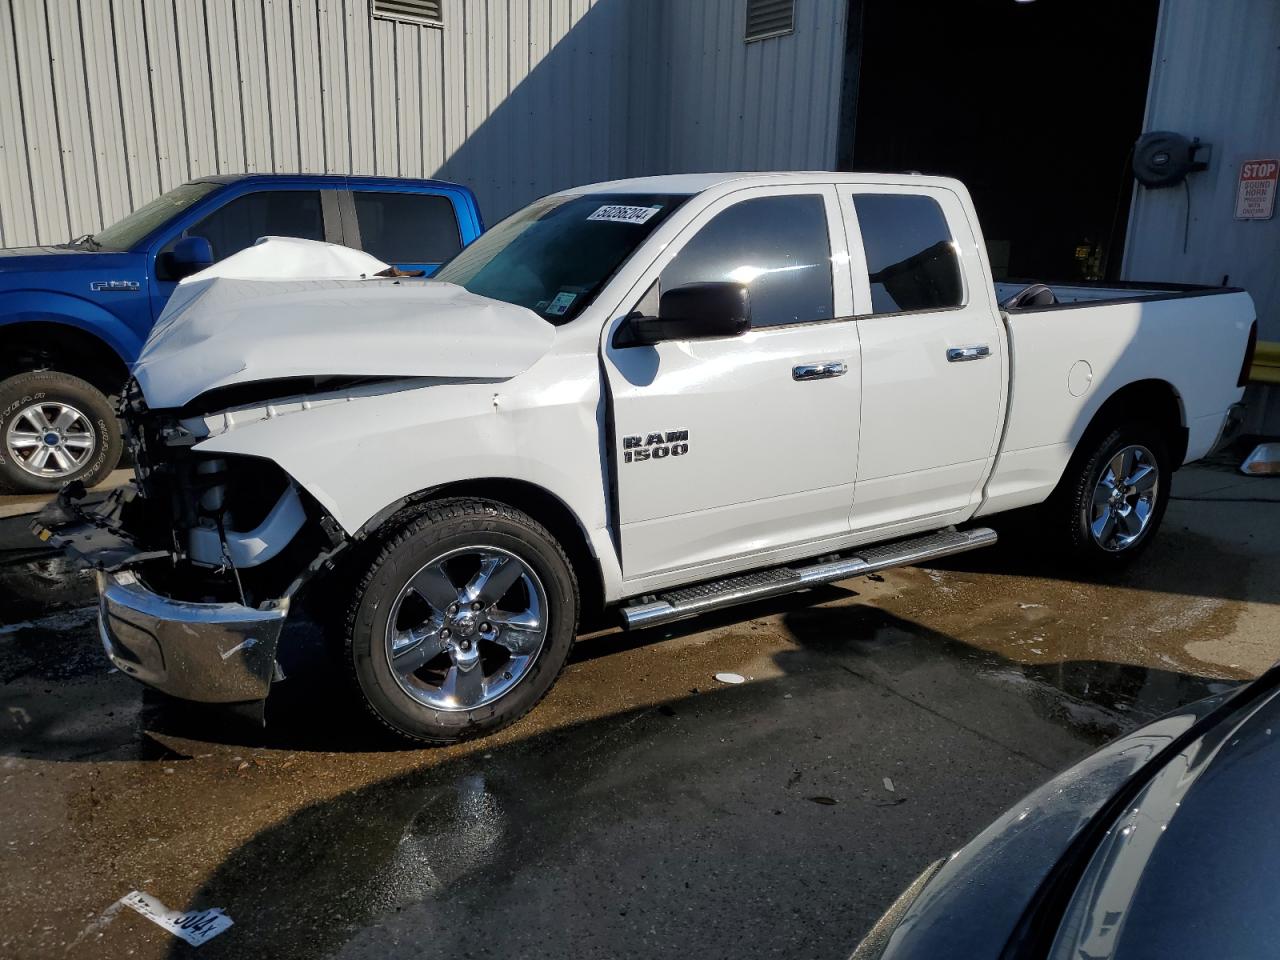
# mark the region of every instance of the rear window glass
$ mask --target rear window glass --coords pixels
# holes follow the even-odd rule
[[[865,251],[874,314],[935,310],[960,306],[963,302],[963,286],[958,256],[942,210],[933,198],[920,195],[857,194],[853,198]]]
[[[453,203],[445,196],[389,192],[371,192],[355,191],[353,197],[362,250],[386,262],[396,264],[426,264],[443,262],[456,254],[462,246]]]

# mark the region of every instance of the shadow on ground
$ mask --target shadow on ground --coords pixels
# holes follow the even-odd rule
[[[1129,590],[1181,596],[1242,601],[1273,605],[1280,604],[1280,576],[1250,576],[1253,566],[1262,560],[1277,561],[1274,556],[1261,557],[1259,549],[1243,542],[1234,544],[1185,529],[1173,531],[1180,521],[1174,513],[1166,515],[1161,535],[1154,538],[1146,552],[1131,566],[1118,569],[1110,575],[1081,575],[1080,570],[1043,548],[1038,536],[1042,526],[1033,511],[1021,511],[990,519],[1001,537],[994,546],[929,562],[931,568],[1085,584],[1118,586]],[[1259,506],[1234,502],[1228,509],[1248,512],[1241,517],[1256,516]],[[1270,536],[1259,523],[1258,537]],[[1253,533],[1243,539],[1254,540]]]
[[[775,655],[776,678],[699,693],[488,748],[482,742],[466,753],[303,809],[240,847],[220,865],[191,906],[224,906],[236,924],[200,950],[200,957],[609,956],[841,957],[924,864],[955,849],[1019,796],[1111,735],[1230,684],[1164,671],[1093,662],[1030,668],[862,605],[805,606],[785,608],[783,621],[796,644]],[[583,657],[610,656],[606,639],[583,643]]]

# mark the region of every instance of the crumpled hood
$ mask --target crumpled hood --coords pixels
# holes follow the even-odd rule
[[[528,309],[477,296],[454,284],[412,279],[242,279],[217,276],[180,284],[146,341],[132,371],[150,408],[178,408],[211,389],[236,384],[293,377],[364,376],[507,379],[528,368],[552,346],[556,330]]]

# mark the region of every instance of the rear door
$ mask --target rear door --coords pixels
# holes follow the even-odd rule
[[[859,303],[870,303],[869,315],[860,316],[863,395],[859,468],[851,525],[854,531],[905,532],[944,525],[964,517],[977,501],[997,448],[1005,380],[1004,333],[991,297],[978,235],[972,230],[958,195],[942,187],[857,185],[839,187],[853,254],[855,291]]]
[[[423,270],[429,275],[460,250],[463,244],[453,200],[441,194],[372,189],[355,189],[344,195],[343,233],[345,245],[362,250],[403,270]]]
[[[655,314],[661,291],[691,283],[728,280],[745,283],[750,288],[753,328],[743,336],[623,347],[607,344],[605,368],[612,401],[613,452],[624,577],[632,579],[697,568],[845,535],[857,463],[860,368],[844,234],[834,189],[826,184],[738,191],[712,203],[670,245],[635,290],[637,309]]]

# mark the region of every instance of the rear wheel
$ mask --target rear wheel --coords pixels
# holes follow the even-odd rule
[[[573,571],[561,548],[536,521],[511,507],[491,501],[459,500],[436,503],[393,535],[368,566],[353,596],[348,615],[347,660],[359,692],[374,716],[402,737],[429,743],[449,743],[490,733],[523,716],[547,693],[567,660],[576,629],[579,596]]]
[[[90,487],[102,480],[118,463],[123,449],[119,425],[107,397],[85,380],[59,371],[33,371],[0,381],[0,485],[10,490],[24,492],[53,491],[75,479]]]
[[[1168,502],[1172,469],[1164,433],[1151,423],[1134,422],[1095,432],[1086,438],[1068,468],[1059,489],[1047,505],[1059,539],[1068,556],[1088,567],[1104,571],[1121,567],[1136,558],[1148,546],[1162,520]]]

